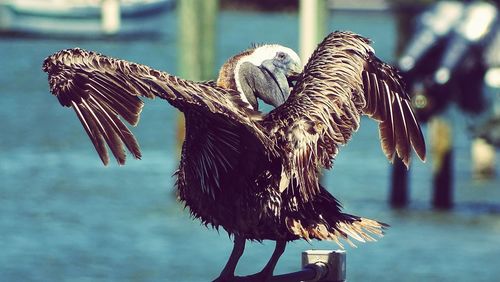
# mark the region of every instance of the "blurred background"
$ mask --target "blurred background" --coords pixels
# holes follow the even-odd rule
[[[213,79],[226,59],[256,43],[278,43],[299,51],[303,58],[327,33],[336,30],[349,30],[371,38],[378,57],[402,68],[425,134],[429,153],[426,163],[413,161],[411,170],[406,172],[397,160],[394,166],[387,162],[380,147],[376,122],[366,119],[349,144],[341,149],[332,171],[325,172],[323,182],[344,205],[344,211],[389,223],[391,227],[380,241],[347,249],[347,280],[354,281],[497,281],[500,274],[500,194],[499,165],[494,161],[500,142],[500,44],[497,3],[484,1],[374,1],[308,0],[299,1],[173,0],[3,0],[0,7],[0,281],[208,281],[217,276],[228,258],[232,244],[226,233],[207,229],[189,215],[175,199],[173,171],[177,168],[179,139],[182,135],[180,116],[174,108],[161,100],[147,101],[139,125],[134,131],[141,145],[143,156],[141,162],[130,158],[126,166],[110,165],[104,168],[79,122],[70,109],[63,108],[48,90],[47,77],[40,68],[44,58],[61,49],[79,47],[147,65],[186,78],[198,80]],[[277,274],[300,269],[300,253],[307,249],[336,249],[334,242],[291,242],[277,267]],[[274,242],[249,244],[237,270],[238,274],[251,274],[261,269],[274,248]]]

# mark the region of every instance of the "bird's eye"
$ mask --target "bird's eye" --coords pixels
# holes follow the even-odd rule
[[[281,60],[284,60],[286,58],[286,54],[283,52],[278,52],[277,54],[277,58]]]

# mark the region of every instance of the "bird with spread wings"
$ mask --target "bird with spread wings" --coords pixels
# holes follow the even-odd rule
[[[390,161],[399,156],[408,167],[412,148],[421,160],[425,159],[426,149],[421,130],[410,105],[410,99],[396,70],[376,57],[368,39],[349,32],[333,32],[322,41],[303,68],[296,53],[290,49],[279,45],[256,46],[232,57],[222,66],[217,81],[193,82],[144,66],[76,48],[60,51],[48,57],[43,64],[43,69],[48,75],[50,90],[63,106],[73,108],[105,166],[109,161],[107,146],[119,164],[125,164],[125,148],[136,158],[142,157],[138,142],[125,123],[136,126],[144,103],[141,98],[162,98],[185,114],[186,132],[176,183],[178,197],[189,209],[192,215],[208,226],[221,227],[234,237],[234,246],[230,258],[216,281],[231,281],[239,279],[234,274],[237,262],[243,253],[246,240],[273,240],[277,243],[273,254],[263,270],[245,279],[256,281],[267,281],[273,274],[274,268],[288,241],[299,239],[331,240],[342,246],[341,239],[352,245],[351,238],[364,243],[384,234],[385,223],[341,212],[341,204],[319,183],[319,173],[324,168],[330,168],[340,146],[347,143],[359,126],[361,115],[367,115],[378,122],[382,150]],[[258,99],[276,107],[268,113],[258,111]]]

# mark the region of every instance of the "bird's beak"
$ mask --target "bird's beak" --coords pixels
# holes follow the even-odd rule
[[[293,87],[299,78],[299,77],[302,72],[302,68],[300,64],[300,63],[295,62],[293,63],[292,63],[286,75],[288,82],[289,86],[292,87]]]
[[[269,102],[267,102],[275,107],[277,107],[284,103],[288,97],[290,93],[290,90],[288,78],[282,73],[278,74],[274,74],[273,77],[276,83],[276,86],[279,91],[275,91],[278,92],[274,95],[271,95],[271,97],[269,97]]]
[[[263,81],[266,81],[268,85],[265,90],[258,93],[258,97],[262,99],[266,103],[275,107],[277,107],[284,103],[288,97],[290,93],[290,89],[288,80],[284,71],[278,70],[271,65],[272,63],[265,62],[261,65],[261,69],[266,77],[268,78]]]
[[[272,60],[268,60],[263,62],[260,67],[267,76],[268,74],[270,85],[266,86],[266,91],[262,91],[262,93],[259,93],[258,97],[268,104],[277,107],[281,105],[286,101],[289,96],[291,92],[291,88],[294,84],[295,80],[300,76],[301,68],[300,64],[296,62],[292,62],[285,70],[281,69],[277,69],[273,64]]]

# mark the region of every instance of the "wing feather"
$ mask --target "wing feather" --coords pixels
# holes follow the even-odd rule
[[[425,144],[417,121],[409,105],[409,98],[395,69],[383,63],[375,57],[367,39],[349,32],[336,32],[329,34],[318,46],[310,58],[292,91],[288,101],[272,111],[265,117],[263,124],[275,137],[283,152],[283,169],[285,177],[290,179],[288,187],[291,194],[300,194],[302,202],[307,202],[319,192],[318,180],[321,167],[330,168],[339,146],[348,142],[354,132],[359,128],[360,114],[366,114],[379,122],[379,128],[383,152],[391,161],[396,152],[408,165],[411,145],[422,160],[425,156]]]
[[[99,133],[98,128],[94,120],[90,115],[87,108],[83,105],[80,105],[72,101],[72,106],[93,144],[99,156],[104,164],[106,164],[109,162],[109,158],[102,135]]]
[[[386,95],[384,100],[386,111],[387,120],[380,122],[379,129],[382,147],[383,150],[388,159],[392,162],[394,158],[395,150],[395,140],[394,119],[394,115],[392,101],[392,94],[387,84],[388,83],[383,82]]]
[[[405,89],[401,78],[396,69],[382,62],[375,56],[370,49],[365,56],[364,71],[370,73],[371,81],[376,80],[379,85],[385,85],[376,89],[370,89],[364,92],[364,97],[367,102],[366,106],[362,110],[363,113],[380,122],[379,127],[382,148],[388,159],[392,160],[394,156],[394,150],[408,167],[410,160],[411,148],[415,151],[420,159],[425,160],[426,149],[425,148],[425,143],[420,126],[410,105],[410,99]],[[393,131],[392,133],[388,130],[389,126]]]
[[[405,115],[405,120],[407,120],[409,125],[407,129],[410,140],[413,147],[416,153],[420,159],[425,160],[425,156],[426,152],[425,143],[420,126],[417,120],[415,115],[412,110],[408,100],[403,100],[402,104],[403,108],[403,111]]]
[[[398,155],[403,161],[407,166],[409,162],[410,144],[410,139],[409,141],[407,126],[404,113],[400,99],[397,98],[395,99],[396,103],[393,113],[394,113],[394,128],[396,133],[395,144],[396,151]]]
[[[107,57],[100,54],[76,48],[60,51],[50,56],[44,61],[43,70],[48,73],[50,89],[64,107],[73,107],[84,128],[92,142],[104,164],[110,162],[105,143],[109,148],[120,165],[125,163],[124,145],[135,158],[141,158],[139,146],[134,136],[122,120],[124,120],[133,126],[137,124],[144,104],[140,97],[152,98],[159,97],[165,100],[182,111],[196,111],[209,116],[214,116],[241,126],[242,130],[248,130],[255,138],[256,142],[260,142],[269,148],[273,148],[273,144],[256,121],[262,119],[261,114],[248,108],[245,103],[235,91],[221,88],[213,83],[207,82],[198,83],[181,79],[177,77],[152,69],[146,66]]]
[[[109,148],[118,152],[119,149],[121,151],[120,155],[124,165],[125,157],[124,152],[121,148],[121,142],[125,142],[124,143],[126,147],[132,154],[138,158],[140,158],[141,155],[139,146],[134,136],[128,129],[119,119],[116,115],[110,114],[114,112],[114,110],[105,104],[101,105],[93,96],[90,96],[91,101],[97,108],[97,112],[101,115],[100,119],[106,120],[108,124],[112,129],[107,130],[112,133],[117,138],[115,144],[117,144],[118,148],[113,148],[111,147]]]

